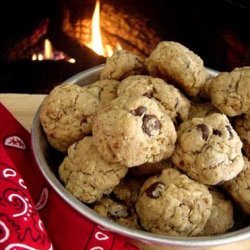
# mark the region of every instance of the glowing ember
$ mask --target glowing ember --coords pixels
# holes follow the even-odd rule
[[[69,62],[70,63],[74,63],[77,61],[73,58],[70,58],[65,54],[63,52],[54,50],[52,45],[49,39],[45,39],[44,42],[44,46],[43,51],[36,53],[33,54],[31,59],[34,61],[39,60],[37,61],[48,60],[64,60]]]
[[[101,32],[100,17],[100,2],[101,1],[97,0],[94,11],[92,19],[92,25],[91,32],[92,30],[91,37],[91,41],[92,42],[84,44],[98,54],[102,56],[109,57],[117,50],[121,50],[122,48],[120,44],[118,42],[114,51],[112,47],[110,44],[103,44]]]

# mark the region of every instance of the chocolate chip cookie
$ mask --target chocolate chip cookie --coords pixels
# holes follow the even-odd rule
[[[210,91],[211,84],[214,79],[215,76],[213,76],[209,74],[206,79],[205,83],[201,86],[200,95],[202,97],[208,100],[211,100]]]
[[[85,87],[85,88],[99,99],[99,108],[113,100],[117,97],[117,89],[120,82],[115,80],[109,79],[104,79],[106,80],[101,80],[97,81],[92,84]]]
[[[189,111],[188,118],[189,120],[196,117],[205,117],[211,114],[215,113],[219,113],[218,109],[214,107],[211,103],[191,103],[191,105]]]
[[[223,113],[230,117],[239,115],[244,114],[250,114],[250,67],[238,68],[230,72],[225,72],[221,73],[211,81],[210,92],[212,104],[216,107]]]
[[[138,229],[140,228],[138,224],[137,218],[138,218],[136,213],[134,209],[131,207],[126,206],[125,204],[119,203],[107,197],[103,198],[95,204],[93,210],[102,216],[120,224],[127,227],[134,229]]]
[[[126,167],[118,163],[111,163],[104,160],[100,155],[94,146],[93,143],[92,137],[84,137],[83,139],[75,143],[69,147],[68,151],[68,155],[61,164],[59,168],[59,174],[61,179],[64,183],[67,190],[74,196],[81,201],[88,203],[92,203],[96,201],[101,199],[103,195],[111,193],[113,189],[117,186],[121,179],[126,175],[127,171]]]
[[[143,182],[143,180],[139,178],[133,178],[129,177],[121,180],[119,184],[115,187],[112,193],[113,196],[124,203],[128,206],[130,206],[130,207],[134,205],[137,199],[140,189],[141,186]]]
[[[178,137],[176,145],[176,149],[171,159],[177,167],[187,173],[187,175],[196,180],[208,185],[215,185],[233,178],[242,170],[244,165],[242,153],[241,154],[242,143],[239,137],[231,125],[227,117],[223,114],[215,113],[203,118],[194,118],[181,124],[180,128],[178,132]]]
[[[165,169],[160,176],[151,177],[147,179],[141,188],[139,197],[136,203],[136,210],[142,226],[144,228],[148,231],[159,234],[163,234],[173,236],[196,236],[202,231],[211,214],[212,204],[212,197],[207,187],[202,184],[192,180],[185,175],[174,169]]]
[[[146,60],[146,64],[150,75],[159,77],[165,79],[171,83],[175,85],[184,91],[187,95],[194,96],[198,95],[203,84],[204,84],[208,74],[204,67],[202,59],[200,57],[184,46],[176,42],[165,41],[159,43],[156,48],[152,51],[150,55]]]
[[[204,228],[200,234],[198,235],[205,236],[221,234],[226,232],[232,227],[234,223],[233,214],[233,207],[232,202],[228,199],[220,192],[214,189],[209,190],[212,195],[213,204],[212,207],[211,214]]]
[[[100,75],[100,79],[108,79],[121,80],[131,75],[141,74],[145,73],[145,67],[141,58],[125,50],[120,50],[116,52],[111,56],[112,57],[107,58],[106,64]]]
[[[113,162],[118,162],[128,167],[134,167],[149,162],[157,162],[163,159],[171,156],[175,148],[176,134],[175,128],[171,119],[165,112],[164,108],[160,106],[153,100],[143,96],[133,98],[126,96],[121,96],[108,104],[102,109],[98,111],[94,121],[92,130],[94,143],[102,157],[108,161]]]
[[[93,119],[93,115],[96,113],[99,102],[98,98],[91,93],[87,90],[76,85],[72,85],[64,84],[65,85],[60,85],[53,89],[50,93],[44,100],[41,107],[40,120],[48,140],[52,147],[62,152],[66,152],[69,146],[76,141],[82,139],[86,135],[91,133]]]
[[[244,158],[244,168],[242,172],[237,176],[233,179],[224,183],[223,187],[232,197],[249,216],[250,214],[250,163],[247,158]]]
[[[247,156],[249,160],[250,158],[250,115],[249,117],[245,116],[240,116],[235,118],[234,127],[240,138],[243,143],[243,151],[246,157]]]
[[[159,78],[148,76],[136,75],[138,76],[132,76],[128,77],[122,81],[118,88],[118,96],[124,95],[133,96],[145,96],[149,98],[152,98],[158,101],[165,109],[167,113],[175,123],[179,123],[183,121],[187,120],[190,105],[188,99],[176,88],[172,85],[168,84],[163,80]]]

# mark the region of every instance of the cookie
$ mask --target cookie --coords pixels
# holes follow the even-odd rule
[[[162,170],[174,167],[171,161],[169,160],[162,160],[162,161],[155,163],[146,163],[142,165],[134,167],[130,169],[129,168],[129,172],[132,176],[137,177],[142,177],[142,178],[151,176],[159,174],[161,174]]]
[[[126,96],[121,96],[108,104],[102,109],[98,111],[94,121],[92,130],[94,143],[97,149],[104,159],[110,162],[118,162],[128,167],[134,167],[149,162],[157,162],[163,159],[171,156],[175,148],[176,134],[175,128],[171,119],[165,112],[164,108],[160,106],[153,100],[146,97],[137,97],[133,98]]]
[[[60,85],[54,88],[50,93],[44,100],[41,107],[40,118],[41,123],[46,135],[48,140],[52,147],[62,152],[66,152],[69,146],[75,142],[81,139],[86,135],[90,134],[92,129],[93,116],[96,112],[99,104],[99,100],[95,96],[85,89],[80,87],[76,85],[72,85],[64,84],[65,85]]]
[[[211,101],[213,105],[219,109],[223,113],[230,117],[237,116],[243,114],[250,114],[250,67],[242,68],[238,68],[230,72],[225,72],[221,73],[216,77],[212,80],[210,88]]]
[[[247,156],[250,160],[250,115],[249,117],[245,116],[238,116],[240,117],[236,117],[234,123],[234,127],[240,138],[243,143],[243,151],[246,157]]]
[[[98,201],[93,208],[93,210],[102,216],[122,225],[128,227],[132,229],[138,229],[140,228],[138,224],[138,218],[136,213],[134,209],[125,205],[126,204],[119,203],[107,197],[105,197]]]
[[[139,178],[135,179],[136,178],[125,178],[120,181],[120,182],[114,189],[112,193],[113,196],[124,203],[128,206],[130,206],[130,207],[134,205],[137,199],[143,180]]]
[[[123,79],[131,75],[134,75],[141,74],[145,73],[145,67],[141,58],[125,50],[117,50],[111,57],[107,58],[106,64],[103,69],[101,73],[100,78],[101,80],[106,79],[122,80]]]
[[[137,96],[145,96],[149,98],[152,98],[156,100],[165,108],[166,112],[171,118],[175,123],[179,123],[183,121],[187,120],[190,105],[188,99],[176,88],[172,85],[168,84],[163,80],[159,78],[155,78],[150,76],[142,76],[136,75],[138,76],[131,76],[123,80],[119,86],[117,92],[119,96],[126,95],[134,97]]]
[[[85,87],[85,88],[99,99],[99,107],[97,108],[101,108],[103,106],[116,98],[117,98],[117,89],[120,82],[115,80],[109,79],[104,79],[106,80],[101,80],[97,81],[92,84]]]
[[[228,231],[232,227],[234,223],[233,214],[233,207],[232,202],[228,199],[220,192],[214,189],[209,190],[212,195],[212,201],[213,199],[211,214],[204,228],[200,234],[198,235],[202,236],[206,236],[222,234]]]
[[[232,197],[249,216],[250,214],[250,162],[246,159],[248,158],[244,158],[244,168],[242,172],[237,176],[233,179],[224,183],[223,187]]]
[[[185,175],[174,169],[165,169],[160,176],[151,177],[147,179],[141,188],[139,197],[136,203],[136,210],[140,221],[143,228],[150,232],[158,234],[163,234],[173,236],[196,236],[202,231],[210,216],[212,207],[212,197],[207,187],[202,184],[192,180]]]
[[[211,98],[210,95],[211,89],[210,91],[211,84],[213,80],[215,77],[209,74],[208,75],[205,81],[205,83],[201,86],[200,95],[200,96],[208,100],[212,99]]]
[[[197,55],[187,48],[179,43],[175,42],[168,41],[164,41],[159,43],[156,48],[152,51],[150,55],[146,60],[146,64],[150,75],[159,77],[165,79],[179,88],[183,90],[183,92],[190,96],[197,96],[206,79],[208,74],[204,67],[202,59]]]
[[[104,160],[97,151],[93,144],[93,140],[92,137],[84,137],[83,139],[75,143],[69,147],[68,151],[68,155],[61,164],[59,168],[59,172],[60,178],[64,183],[67,190],[74,196],[82,202],[91,203],[101,199],[103,195],[111,193],[113,189],[117,186],[121,179],[125,176],[127,172],[127,168],[122,165],[118,163],[111,163]]]
[[[189,108],[188,120],[189,120],[196,117],[205,117],[211,114],[215,113],[219,113],[218,109],[214,107],[211,103],[191,103],[190,110]]]
[[[189,176],[194,179],[208,185],[215,185],[233,178],[242,170],[244,165],[242,153],[241,154],[242,143],[239,137],[231,125],[227,117],[223,114],[215,113],[203,118],[194,118],[181,124],[180,128],[178,132],[178,137],[176,145],[176,149],[171,159],[175,165]]]

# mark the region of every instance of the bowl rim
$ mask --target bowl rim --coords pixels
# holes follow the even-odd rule
[[[114,232],[135,240],[143,242],[150,245],[155,244],[166,246],[195,247],[204,247],[224,245],[245,240],[250,238],[250,225],[244,228],[239,230],[220,235],[213,236],[193,237],[179,237],[160,235],[155,234],[141,230],[131,229],[121,225],[99,215],[81,202],[68,192],[57,178],[47,163],[45,157],[40,151],[37,136],[39,135],[39,140],[40,140],[43,132],[39,117],[41,109],[41,105],[40,105],[33,120],[31,132],[31,145],[34,157],[39,168],[45,178],[52,187],[61,198],[73,208],[86,218],[110,231]],[[99,73],[104,66],[104,64],[97,66],[81,72],[64,81],[63,84],[77,84],[78,81],[94,74]],[[219,72],[208,68],[206,69],[211,75],[216,76]]]

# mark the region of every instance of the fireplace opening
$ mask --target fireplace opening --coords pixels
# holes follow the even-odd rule
[[[38,93],[47,93],[55,86],[78,72],[103,63],[115,50],[126,49],[143,57],[147,57],[157,44],[163,40],[171,40],[180,42],[201,56],[206,66],[220,71],[230,70],[236,67],[249,65],[250,39],[246,25],[250,20],[250,6],[247,1],[207,0],[202,2],[194,0],[187,1],[181,0],[124,0],[120,1],[106,0],[39,0],[34,2],[30,1],[21,2],[11,1],[1,1],[1,8],[2,14],[0,18],[1,38],[0,45],[0,80],[1,92]]]

